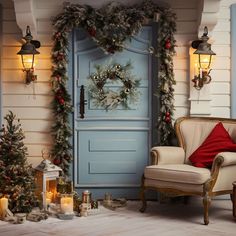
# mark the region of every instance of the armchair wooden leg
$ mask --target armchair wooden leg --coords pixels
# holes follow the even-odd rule
[[[203,198],[204,214],[204,224],[207,225],[209,224],[209,207],[211,202],[211,198],[209,196],[207,192]]]
[[[140,198],[142,202],[142,207],[140,209],[141,214],[142,213],[146,210],[147,204],[145,196],[145,192],[144,181],[144,176],[142,176],[142,181],[140,194]]]

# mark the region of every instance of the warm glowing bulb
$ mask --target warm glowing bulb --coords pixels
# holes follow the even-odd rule
[[[26,69],[30,69],[34,67],[33,59],[33,55],[23,55],[23,60],[24,68]]]
[[[208,70],[210,68],[211,60],[211,55],[205,55],[201,54],[200,57],[200,67],[204,70]]]

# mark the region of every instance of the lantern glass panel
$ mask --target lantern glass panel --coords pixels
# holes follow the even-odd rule
[[[25,70],[28,70],[34,68],[34,55],[32,54],[24,54],[26,55],[21,55],[22,59],[22,63]]]
[[[212,60],[212,55],[200,54],[199,55],[199,64],[201,69],[206,70],[210,69],[211,64]]]
[[[55,179],[51,180],[46,180],[46,199],[49,199],[51,204],[51,202],[55,202],[56,201],[57,193],[57,188],[56,190],[57,184],[57,180]]]

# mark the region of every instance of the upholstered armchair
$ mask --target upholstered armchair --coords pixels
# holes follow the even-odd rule
[[[197,117],[191,118],[183,117],[185,118],[179,118],[175,123],[175,129],[177,137],[179,143],[179,147],[164,146],[162,147],[153,147],[151,150],[151,165],[145,168],[141,188],[141,193],[142,207],[139,211],[144,212],[146,208],[145,192],[150,189],[163,193],[173,194],[175,196],[199,196],[203,198],[204,216],[204,222],[207,226],[209,222],[208,211],[212,197],[225,194],[232,194],[232,184],[236,179],[236,153],[232,152],[222,152],[216,155],[211,168],[201,168],[193,166],[189,160],[190,155],[197,149],[208,136],[211,131],[218,122],[222,122],[223,126],[228,132],[233,141],[236,142],[236,120],[217,118],[201,118]]]

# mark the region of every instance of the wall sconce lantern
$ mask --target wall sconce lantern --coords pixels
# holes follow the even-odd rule
[[[32,40],[33,38],[31,34],[30,28],[31,27],[27,26],[26,33],[25,37],[22,38],[26,41],[22,46],[20,50],[17,54],[22,56],[21,57],[23,67],[23,71],[26,72],[26,81],[25,79],[26,84],[30,84],[32,81],[36,81],[37,79],[37,75],[34,75],[34,70],[35,56],[36,54],[40,54],[40,52],[35,49],[40,47],[40,42],[36,40]]]
[[[199,90],[205,85],[203,84],[207,84],[211,82],[211,76],[209,75],[211,70],[212,57],[217,54],[215,54],[211,49],[211,45],[207,42],[209,38],[208,35],[208,31],[207,27],[204,27],[204,32],[200,40],[196,40],[192,42],[192,48],[196,49],[196,51],[192,54],[194,54],[198,57],[196,61],[195,60],[194,71],[194,79],[191,80],[194,84],[194,86],[192,86],[198,90]]]

